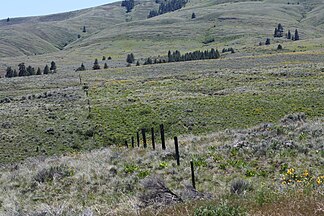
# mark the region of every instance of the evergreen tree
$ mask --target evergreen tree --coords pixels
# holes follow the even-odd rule
[[[152,64],[153,62],[151,58],[149,57],[144,63],[144,65]]]
[[[14,72],[11,67],[7,67],[6,72],[6,73],[5,77],[9,78],[14,77],[14,73],[13,75]]]
[[[300,39],[299,36],[298,30],[296,28],[294,36],[294,40],[296,41]]]
[[[270,43],[270,38],[267,38],[265,44],[266,45],[270,45],[271,41]]]
[[[9,16],[7,19],[7,22],[11,21],[10,20]]]
[[[44,75],[49,74],[49,66],[47,64],[44,68],[43,73]]]
[[[283,48],[281,44],[279,44],[277,48],[277,50],[282,50]]]
[[[27,72],[27,76],[30,76],[35,75],[35,69],[33,67],[29,66],[28,66],[26,70]]]
[[[158,10],[151,10],[149,13],[148,18],[149,18],[160,15],[166,13],[178,10],[185,6],[188,1],[189,0],[168,0],[164,1],[159,1],[160,5]]]
[[[196,17],[196,15],[193,11],[191,18],[191,19],[195,19]]]
[[[82,62],[80,67],[75,70],[77,71],[85,71],[86,69],[83,63]]]
[[[38,67],[36,74],[37,75],[42,75],[41,69]]]
[[[103,55],[102,61],[105,61],[106,59],[105,55],[104,57]]]
[[[106,62],[104,65],[104,69],[108,69],[108,66]]]
[[[173,56],[170,50],[168,52],[168,62],[174,62]]]
[[[126,60],[127,63],[132,64],[135,60],[134,54],[132,53],[130,54],[128,54]]]
[[[50,70],[52,73],[56,73],[56,63],[53,61],[52,60]]]
[[[13,77],[17,77],[18,75],[17,71],[16,70],[15,68],[13,72]]]
[[[287,35],[287,39],[291,40],[289,39],[291,39],[291,33],[289,29],[288,31]]]
[[[86,69],[83,63],[82,63],[80,67],[82,71],[86,70]]]
[[[84,33],[88,32],[86,30],[86,28],[87,27],[83,26],[83,33]]]
[[[130,11],[134,8],[135,4],[134,0],[126,0],[122,1],[121,5],[122,7],[126,7],[126,11],[127,13],[132,12]]]
[[[138,62],[137,60],[136,66],[140,66],[139,60]]]
[[[93,66],[93,70],[99,70],[100,68],[100,66],[98,62],[98,58],[97,60],[96,58]]]
[[[275,37],[277,37],[278,33],[278,29],[276,28],[275,27],[274,36]]]
[[[24,63],[20,63],[18,66],[19,70],[18,76],[21,77],[22,76],[26,76],[27,72],[25,66],[25,64]]]

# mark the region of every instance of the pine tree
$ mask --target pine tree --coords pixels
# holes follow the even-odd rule
[[[140,66],[139,60],[138,62],[137,60],[136,66]]]
[[[22,76],[26,76],[27,74],[26,69],[24,63],[20,63],[18,66],[19,70],[18,76],[21,77]]]
[[[96,58],[93,66],[93,70],[99,70],[100,68],[100,66],[98,62],[98,58],[97,60]]]
[[[38,67],[36,74],[37,75],[42,75],[41,69]]]
[[[277,50],[282,50],[283,48],[281,44],[279,44],[277,48]]]
[[[82,71],[86,70],[86,69],[83,63],[82,63],[80,67]]]
[[[271,41],[270,43],[270,38],[267,38],[265,44],[266,45],[270,45]]]
[[[108,69],[108,66],[106,62],[104,65],[104,69]]]
[[[84,33],[88,32],[86,30],[86,28],[87,27],[83,26],[83,33]]]
[[[33,67],[29,66],[28,66],[26,70],[27,72],[27,76],[30,76],[35,75],[35,69]]]
[[[287,35],[287,39],[291,40],[289,39],[291,39],[291,33],[289,29],[288,31]]]
[[[126,7],[126,11],[127,13],[132,12],[130,11],[134,8],[135,4],[134,0],[123,0],[121,5],[122,7]]]
[[[298,30],[296,28],[294,38],[295,42],[296,41],[300,39],[299,36]]]
[[[49,74],[49,66],[47,64],[44,68],[43,73],[44,75]]]
[[[7,19],[7,22],[11,21],[10,20],[9,16]]]
[[[278,33],[278,29],[276,28],[275,27],[274,36],[275,37],[277,37]]]
[[[195,19],[196,17],[196,15],[193,11],[191,18],[191,19]]]
[[[15,76],[13,74],[14,72],[11,67],[7,67],[6,72],[6,73],[5,77],[10,78]]]
[[[50,69],[51,73],[56,73],[56,64],[53,60],[51,63],[51,65]]]
[[[102,58],[102,61],[105,61],[106,59],[106,57],[104,55]]]
[[[83,63],[82,62],[80,67],[75,70],[77,71],[85,71],[86,69]]]
[[[17,71],[16,70],[15,68],[13,72],[13,77],[17,77],[18,75]]]
[[[134,54],[132,53],[130,54],[128,54],[126,60],[127,63],[132,64],[135,60]]]

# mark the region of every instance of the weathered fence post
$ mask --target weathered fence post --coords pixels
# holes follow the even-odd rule
[[[137,146],[140,147],[140,139],[139,132],[137,132]]]
[[[125,143],[126,148],[128,148],[128,142],[126,140]]]
[[[176,137],[174,137],[175,151],[175,158],[177,162],[177,165],[180,166],[180,158],[179,151],[178,142],[178,138]]]
[[[194,166],[193,161],[190,161],[191,167],[191,171],[192,185],[195,190],[196,188],[195,181]]]
[[[154,128],[152,126],[151,131],[152,145],[154,151],[155,149],[155,139],[154,132]]]
[[[165,150],[166,149],[165,142],[164,126],[162,123],[160,126],[160,130],[162,145],[162,149]]]
[[[142,129],[142,133],[143,141],[144,148],[147,148],[146,136],[145,131],[147,129]]]
[[[91,108],[90,99],[87,100],[89,115],[91,112]]]
[[[133,145],[135,145],[134,140],[134,136],[132,136],[131,140],[132,144],[132,148],[136,147]]]

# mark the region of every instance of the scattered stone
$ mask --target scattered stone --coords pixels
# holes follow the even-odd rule
[[[12,127],[12,123],[8,122],[3,122],[5,123],[2,123],[1,127],[5,129],[10,129]]]
[[[47,128],[45,132],[49,134],[54,134],[54,129],[52,128]]]

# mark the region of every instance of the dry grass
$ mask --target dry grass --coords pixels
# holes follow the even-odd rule
[[[323,201],[322,186],[317,187],[315,182],[311,181],[311,187],[295,184],[282,187],[281,181],[282,174],[277,164],[288,163],[290,167],[300,170],[308,169],[314,178],[323,174],[321,150],[316,147],[317,132],[323,130],[322,120],[312,121],[303,121],[289,117],[292,122],[283,121],[284,123],[270,127],[276,130],[281,127],[285,127],[285,135],[280,135],[283,140],[298,138],[301,128],[307,128],[311,136],[307,142],[315,144],[306,156],[302,152],[287,157],[284,149],[274,149],[274,157],[263,156],[258,159],[250,157],[249,146],[236,147],[236,136],[250,143],[262,136],[261,144],[267,140],[262,126],[242,131],[233,130],[199,137],[184,136],[180,138],[181,167],[176,167],[173,153],[172,140],[167,141],[167,151],[163,152],[159,150],[153,152],[148,149],[129,149],[114,147],[83,153],[68,154],[60,157],[49,157],[31,158],[21,164],[2,166],[0,180],[0,213],[7,215],[32,215],[36,213],[46,212],[50,215],[77,215],[83,212],[91,212],[95,215],[121,215],[125,214],[162,215],[191,215],[197,206],[216,204],[223,200],[245,207],[249,213],[257,215],[269,213],[277,215],[292,215],[298,212],[311,215],[320,215]],[[188,161],[192,159],[195,161],[198,191],[211,194],[207,196],[201,195],[188,196],[188,192],[184,192],[190,183],[190,172]],[[250,184],[252,188],[239,195],[231,195],[230,191],[233,179],[242,178]],[[161,176],[164,180],[163,187],[152,192],[146,191],[152,187],[156,189],[155,184],[140,184],[146,176]],[[153,202],[153,208],[141,210],[142,202],[137,198],[142,197],[144,192],[146,198],[156,197],[152,200],[143,199],[148,203],[154,200],[158,200],[159,209]],[[167,199],[173,197],[179,200],[184,199],[186,203],[171,206]],[[256,171],[254,176],[247,176],[246,170]],[[303,146],[303,140],[296,140],[296,146]],[[259,174],[259,170],[266,170],[265,176]],[[165,199],[160,194],[161,190],[166,194]],[[161,198],[167,202],[161,207]],[[248,165],[238,164],[237,161],[243,161]],[[206,201],[189,201],[198,198]],[[273,136],[271,130],[267,130],[269,135]],[[298,162],[293,158],[298,157]],[[212,197],[212,201],[207,201]]]

